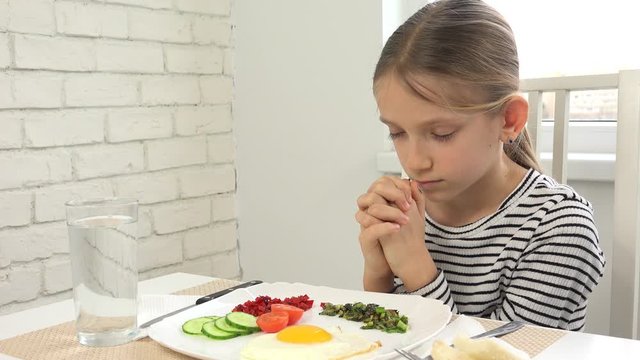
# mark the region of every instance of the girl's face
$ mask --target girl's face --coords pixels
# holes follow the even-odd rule
[[[404,82],[392,74],[383,76],[375,82],[375,95],[379,110],[381,121],[388,126],[390,135],[402,166],[406,173],[421,186],[426,199],[436,202],[445,202],[457,199],[466,192],[482,190],[482,181],[498,162],[503,151],[500,140],[501,130],[503,123],[496,115],[454,112],[427,100],[417,94]],[[442,89],[454,95],[468,89],[454,89],[443,80],[426,76],[420,80],[430,89]],[[466,98],[474,94],[464,94]]]

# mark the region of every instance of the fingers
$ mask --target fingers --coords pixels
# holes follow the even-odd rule
[[[416,181],[412,181],[410,182],[411,192],[412,198],[414,199],[417,205],[418,209],[425,209],[425,202],[422,191]]]
[[[355,217],[358,223],[365,228],[383,222],[391,222],[403,225],[409,223],[409,217],[403,212],[397,208],[391,206],[378,204],[374,204],[366,209],[357,211]]]
[[[411,190],[411,186],[408,180],[401,179],[396,177],[386,176],[379,179],[372,184],[368,190],[368,193],[375,193],[389,203],[394,203],[399,208],[406,211],[410,208]]]
[[[400,225],[408,224],[409,218],[404,212],[397,208],[392,206],[386,205],[374,204],[366,210],[366,213],[380,220],[388,222],[394,222]]]
[[[368,192],[358,197],[357,202],[358,208],[361,210],[366,210],[366,209],[374,204],[387,204],[387,202],[383,197],[378,194],[372,192]]]
[[[399,230],[400,225],[394,223],[388,222],[380,222],[380,223],[372,225],[362,230],[360,233],[359,239],[362,247],[367,247],[368,245],[375,244],[377,247],[377,240],[381,237],[389,235]]]
[[[361,230],[369,227],[376,224],[382,223],[383,221],[372,216],[368,214],[364,211],[358,210],[355,215],[356,220],[361,226]]]

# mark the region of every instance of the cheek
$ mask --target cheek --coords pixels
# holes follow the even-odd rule
[[[466,141],[462,141],[458,146],[457,151],[451,152],[449,158],[444,160],[455,165],[458,173],[463,176],[485,171],[498,157],[497,154],[500,150],[497,143],[488,142],[487,139],[467,139]]]

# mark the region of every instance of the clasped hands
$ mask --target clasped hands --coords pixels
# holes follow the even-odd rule
[[[400,278],[409,292],[418,289],[434,280],[438,272],[424,243],[425,225],[425,200],[416,182],[389,176],[384,176],[374,182],[365,194],[361,195],[357,200],[358,208],[355,217],[360,226],[359,242],[364,259],[364,290],[372,291],[389,292],[392,288],[394,275]]]

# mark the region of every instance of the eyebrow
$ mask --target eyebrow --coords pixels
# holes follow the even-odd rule
[[[441,123],[457,121],[453,118],[449,118],[439,117],[434,119],[426,120],[422,121],[421,125],[423,126],[428,125],[436,125]],[[386,125],[397,126],[399,126],[392,121],[381,117],[379,117],[379,120]]]

